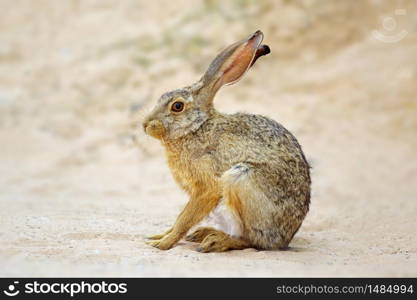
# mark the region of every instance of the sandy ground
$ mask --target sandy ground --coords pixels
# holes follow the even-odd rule
[[[417,11],[415,1],[319,1],[258,1],[205,1],[201,2],[171,1],[14,1],[0,0],[0,43],[0,276],[417,276],[417,39]],[[218,50],[259,28],[264,31],[266,43],[271,46],[272,54],[260,60],[241,82],[220,92],[216,100],[217,109],[227,112],[243,111],[268,115],[283,124],[297,136],[312,166],[313,192],[311,210],[287,251],[258,251],[253,249],[205,254],[196,252],[196,244],[181,242],[170,251],[161,251],[145,244],[145,236],[165,231],[173,222],[188,199],[172,180],[159,142],[141,133],[139,122],[161,93],[190,83],[199,77]],[[391,43],[380,37],[396,37],[405,32],[397,42]],[[397,24],[390,23],[386,16],[395,16]]]

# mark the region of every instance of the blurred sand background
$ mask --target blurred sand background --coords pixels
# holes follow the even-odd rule
[[[417,1],[352,1],[344,0],[258,1],[244,0],[222,1],[149,1],[127,0],[46,1],[0,0],[0,276],[417,276]],[[261,28],[273,54],[260,59],[238,84],[224,88],[217,96],[215,105],[223,112],[242,111],[267,115],[280,122],[296,135],[312,166],[313,193],[310,213],[287,251],[257,251],[253,249],[223,253],[202,254],[195,251],[196,244],[184,242],[166,252],[145,245],[145,236],[162,232],[172,224],[188,199],[172,180],[159,142],[143,134],[139,121],[163,92],[184,86],[198,79],[219,50]]]

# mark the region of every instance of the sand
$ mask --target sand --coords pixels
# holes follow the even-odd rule
[[[414,1],[319,1],[281,1],[252,3],[243,1],[172,2],[168,1],[4,1],[0,2],[0,130],[0,276],[296,276],[417,276],[417,48],[417,9]],[[266,115],[280,122],[297,136],[312,167],[312,205],[304,223],[286,251],[258,251],[254,249],[205,254],[195,251],[198,245],[182,241],[169,251],[161,251],[145,244],[145,236],[162,232],[171,226],[188,198],[173,181],[159,141],[143,135],[140,121],[162,92],[184,86],[198,79],[219,49],[258,29],[262,29],[273,53],[260,59],[238,84],[225,88],[217,95],[215,106],[223,112],[241,111]],[[375,31],[392,36],[403,30],[407,33],[397,42],[380,41]],[[383,22],[387,16],[396,16],[397,28],[387,33]],[[400,7],[407,15],[395,14]]]

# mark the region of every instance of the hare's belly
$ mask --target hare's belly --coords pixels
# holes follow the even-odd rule
[[[222,198],[219,203],[215,209],[202,221],[202,226],[208,226],[222,231],[234,237],[240,237],[242,233],[242,225],[239,218],[233,214],[229,207],[225,205],[225,202]]]

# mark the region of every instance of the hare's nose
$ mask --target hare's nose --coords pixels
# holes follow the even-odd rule
[[[153,136],[157,138],[159,138],[165,134],[165,128],[160,120],[151,120],[145,123],[144,124],[144,129],[145,133],[151,136]]]
[[[142,127],[146,134],[146,129],[148,125],[149,122],[146,120],[142,122]]]
[[[143,122],[142,124],[143,126],[144,131],[146,132],[147,128],[151,125],[152,125],[153,121],[150,117],[147,117]]]
[[[147,120],[142,123],[143,129],[146,133],[146,129],[149,123],[149,121]]]

